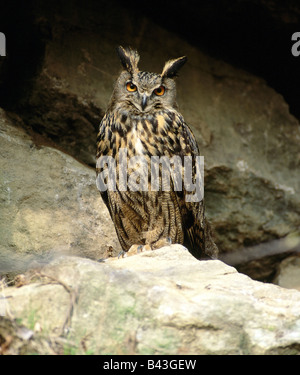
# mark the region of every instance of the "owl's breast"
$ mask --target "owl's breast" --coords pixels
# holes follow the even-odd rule
[[[162,155],[171,156],[180,150],[180,129],[182,120],[174,112],[168,111],[161,111],[152,115],[138,116],[128,119],[127,130],[125,137],[128,150],[128,153],[133,156],[137,155],[154,156],[164,156]]]
[[[134,115],[127,111],[118,111],[111,113],[107,113],[101,123],[99,135],[97,157],[101,155],[110,155],[118,160],[118,154],[120,149],[126,149],[129,158],[134,156],[141,155],[148,157],[155,156],[166,156],[171,157],[174,155],[183,155],[187,153],[186,144],[188,143],[184,131],[184,121],[182,116],[175,110],[161,110],[150,114],[138,115]]]

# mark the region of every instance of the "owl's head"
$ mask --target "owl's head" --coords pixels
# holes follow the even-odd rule
[[[176,90],[174,78],[181,67],[183,66],[187,59],[186,56],[167,61],[165,64],[161,74],[152,73],[139,70],[138,66],[139,58],[138,52],[129,48],[126,49],[120,46],[117,51],[124,69],[118,78],[113,93],[113,101],[114,105],[122,107],[132,111],[137,114],[149,113],[150,111],[157,110],[164,108],[176,107]]]

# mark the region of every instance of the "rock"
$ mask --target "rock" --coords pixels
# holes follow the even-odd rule
[[[32,262],[36,261],[42,264],[50,260],[53,254],[75,254],[96,259],[103,257],[108,245],[112,245],[116,253],[121,250],[107,210],[95,185],[95,170],[77,161],[72,157],[54,148],[46,146],[37,146],[26,132],[15,125],[21,121],[16,118],[13,122],[7,118],[5,112],[0,110],[0,166],[1,170],[0,195],[1,208],[0,227],[0,274],[9,271],[22,271]]]
[[[300,291],[300,258],[299,254],[297,255],[291,256],[285,259],[281,262],[276,276],[273,282],[278,285],[282,287],[296,289]]]
[[[44,4],[35,5],[29,23],[33,22],[31,38],[39,41],[40,48],[37,52],[36,67],[30,79],[29,89],[23,85],[14,91],[23,93],[12,107],[22,118],[26,127],[33,131],[38,142],[40,135],[53,142],[71,155],[92,166],[95,160],[95,145],[98,124],[105,110],[112,91],[112,85],[120,70],[120,63],[115,53],[115,46],[121,44],[139,48],[142,69],[160,71],[163,62],[171,57],[187,55],[189,59],[178,80],[178,101],[181,111],[197,137],[202,154],[205,158],[205,187],[206,211],[214,226],[216,241],[221,253],[249,247],[264,242],[283,237],[299,228],[300,222],[300,181],[297,173],[300,166],[299,142],[300,138],[299,121],[289,113],[288,106],[282,97],[267,85],[265,81],[247,72],[210,57],[181,37],[159,26],[146,16],[138,17],[134,10],[125,8],[118,2],[111,2],[103,7],[103,3],[85,2],[85,7],[71,1],[66,8],[54,7]],[[277,262],[260,262],[263,272],[258,274],[256,266],[247,273],[263,280],[270,280],[273,276]],[[25,69],[23,59],[17,57],[16,61]],[[51,232],[61,232],[53,225]],[[90,220],[87,227],[94,225]]]
[[[283,259],[299,254],[300,250],[300,232],[294,232],[281,239],[278,239],[243,249],[240,249],[234,252],[220,254],[219,259],[230,265],[235,267],[238,271],[248,275],[250,274],[252,278],[259,280],[268,280],[272,283],[276,274],[280,273],[280,264]]]
[[[212,354],[300,354],[300,292],[254,281],[218,260],[196,261],[182,245],[172,245],[160,249],[117,260],[113,259],[101,264],[88,259],[70,256],[62,256],[53,260],[35,275],[31,274],[31,283],[20,287],[7,287],[3,292],[11,316],[30,330],[35,326],[39,326],[39,333],[34,333],[33,343],[36,337],[58,346],[59,339],[64,340],[63,348],[74,354]],[[47,355],[47,348],[45,344],[40,352]]]
[[[182,55],[188,55],[188,62],[178,79],[178,101],[180,109],[196,135],[200,146],[201,154],[205,156],[205,194],[207,215],[214,225],[216,241],[221,253],[232,252],[241,248],[251,250],[254,245],[283,237],[300,227],[300,181],[298,177],[300,162],[299,142],[300,138],[299,121],[289,113],[289,108],[283,97],[268,86],[264,80],[215,58],[208,56],[181,36],[160,26],[145,14],[141,16],[137,10],[127,8],[117,1],[108,3],[87,1],[82,5],[71,0],[66,5],[32,4],[31,12],[24,5],[23,20],[27,33],[6,36],[14,37],[10,55],[0,66],[0,98],[5,108],[17,113],[24,121],[19,123],[30,132],[37,146],[51,143],[85,163],[94,166],[97,129],[111,94],[113,83],[121,67],[114,48],[120,44],[137,47],[141,55],[141,69],[160,71],[165,60]],[[271,280],[281,258],[257,262],[259,266],[247,267],[247,274],[262,280]],[[61,234],[55,224],[50,226],[51,238]],[[37,237],[45,233],[33,225]],[[92,220],[84,224],[88,229],[95,224]],[[24,47],[30,58],[24,60]],[[12,8],[8,16],[16,16]],[[229,7],[233,13],[236,3]]]

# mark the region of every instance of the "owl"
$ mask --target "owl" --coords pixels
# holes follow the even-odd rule
[[[153,250],[172,243],[183,244],[196,259],[216,258],[218,250],[212,238],[210,226],[205,217],[204,198],[191,199],[191,187],[204,178],[196,179],[197,166],[196,159],[200,155],[195,137],[179,111],[176,101],[176,89],[175,78],[179,70],[186,63],[186,56],[166,61],[161,74],[138,70],[139,53],[131,48],[124,48],[120,46],[117,50],[123,69],[116,81],[109,105],[100,125],[97,140],[96,168],[98,188],[111,216],[122,248],[122,255],[135,253],[146,250]],[[186,170],[189,169],[191,178],[189,183],[184,183]],[[190,160],[189,164],[185,166],[184,160]],[[162,173],[169,168],[169,175]]]

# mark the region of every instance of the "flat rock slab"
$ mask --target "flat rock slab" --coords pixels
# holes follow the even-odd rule
[[[273,285],[254,281],[218,260],[196,261],[182,245],[172,245],[154,251],[141,253],[127,258],[109,260],[104,263],[100,263],[84,258],[65,256],[57,258],[41,270],[34,282],[19,288],[11,287],[4,289],[3,294],[11,316],[18,319],[21,323],[31,329],[38,326],[39,336],[51,338],[52,342],[57,338],[63,336],[67,344],[71,346],[74,353],[111,354],[300,354],[300,291],[286,289]]]

